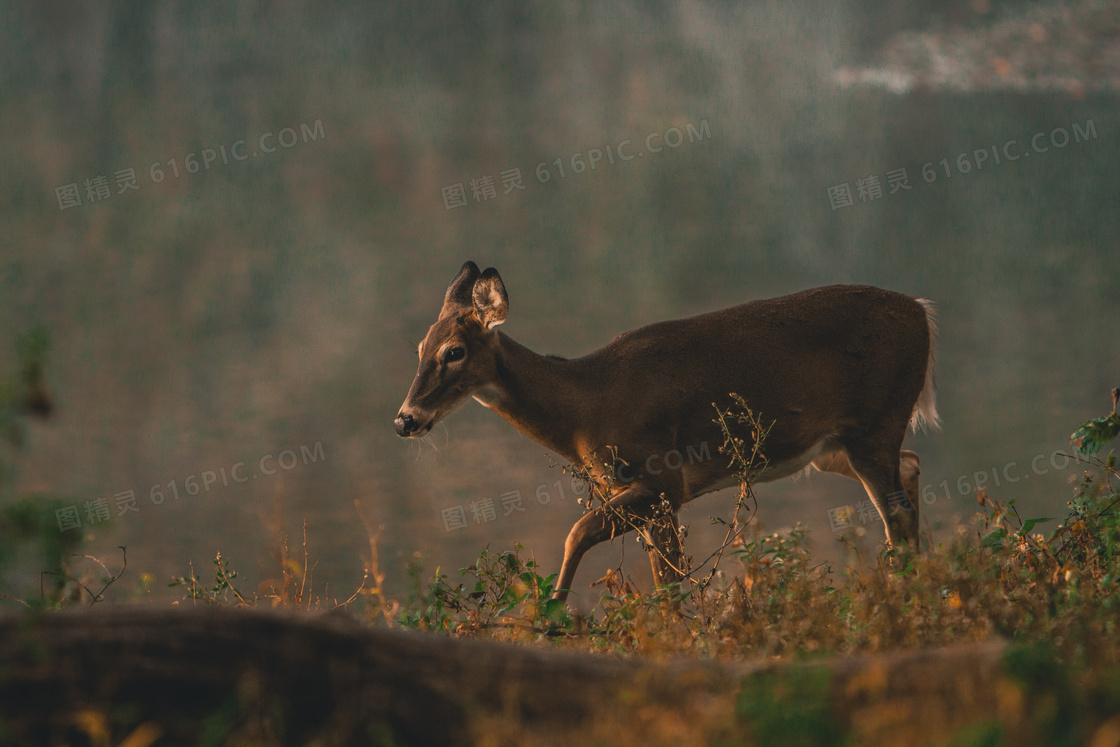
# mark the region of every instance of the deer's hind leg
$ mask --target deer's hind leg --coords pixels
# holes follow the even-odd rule
[[[846,452],[841,450],[822,455],[812,462],[813,466],[820,471],[842,475],[863,484],[881,516],[892,544],[912,542],[916,550],[918,539],[918,522],[920,459],[915,452],[904,449],[899,452],[896,475],[909,502],[909,519],[896,521],[897,515],[904,509],[892,503],[890,495],[898,488],[893,486],[894,478],[886,474],[889,470],[875,466],[874,460],[862,459],[864,477],[857,472]]]
[[[904,449],[900,453],[899,465],[901,482],[912,504],[916,504],[919,494],[920,459],[916,452]],[[813,466],[820,471],[838,474],[860,482],[861,480],[852,467],[847,455],[842,451],[836,451],[819,457],[812,462]]]

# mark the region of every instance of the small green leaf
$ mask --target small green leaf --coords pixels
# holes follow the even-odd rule
[[[982,543],[986,548],[993,549],[1000,547],[1007,536],[1007,530],[1001,527],[992,531],[984,537]]]
[[[1032,518],[1025,521],[1021,530],[1020,533],[1025,535],[1030,532],[1031,529],[1038,524],[1054,520],[1053,517],[1043,517],[1041,518]]]
[[[1120,436],[1120,414],[1113,413],[1108,416],[1087,421],[1075,432],[1071,436],[1071,440],[1078,452],[1084,455],[1091,455],[1097,453],[1109,442]]]
[[[542,607],[542,613],[546,616],[550,616],[559,610],[563,609],[565,604],[564,600],[552,598],[546,601]]]

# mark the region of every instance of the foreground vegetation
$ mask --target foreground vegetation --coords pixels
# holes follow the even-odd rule
[[[943,543],[926,536],[928,551],[917,555],[884,548],[877,557],[863,558],[847,538],[853,562],[840,571],[812,559],[806,532],[798,526],[786,533],[762,534],[738,513],[752,497],[747,479],[734,516],[726,522],[729,538],[723,548],[681,582],[643,593],[619,568],[596,582],[602,593],[591,614],[576,614],[552,595],[556,575],[544,576],[522,546],[502,551],[486,549],[454,578],[444,571],[427,578],[420,564],[410,566],[413,590],[404,600],[386,598],[377,564],[377,537],[372,533],[364,583],[347,600],[328,603],[311,592],[306,539],[301,557],[292,557],[285,540],[276,554],[281,576],[262,585],[260,596],[238,590],[237,575],[219,555],[213,562],[212,581],[195,572],[172,580],[192,600],[253,606],[259,602],[298,609],[346,606],[372,624],[410,628],[458,637],[547,645],[626,655],[688,655],[721,659],[798,658],[864,653],[1000,639],[1018,643],[1043,643],[1069,664],[1120,665],[1120,645],[1114,643],[1120,600],[1120,487],[1115,455],[1096,456],[1120,431],[1120,417],[1115,411],[1083,425],[1075,434],[1071,456],[1085,467],[1073,485],[1066,516],[1046,535],[1039,530],[1055,517],[1021,517],[1013,500],[1003,504],[977,489],[978,513]],[[747,477],[761,449],[739,457]],[[692,558],[680,561],[691,569]]]
[[[426,586],[415,569],[416,589],[397,619],[400,624],[455,636],[522,642],[544,641],[594,651],[657,657],[683,655],[732,660],[798,659],[807,665],[749,676],[742,681],[735,712],[749,735],[762,744],[853,744],[853,734],[836,719],[837,704],[848,700],[830,685],[834,670],[809,663],[831,656],[1002,640],[1008,642],[1001,659],[1007,703],[953,735],[951,744],[1114,744],[1120,737],[1120,646],[1116,636],[1120,609],[1120,488],[1115,455],[1094,456],[1120,433],[1119,390],[1113,390],[1113,413],[1085,423],[1072,435],[1073,455],[1086,467],[1075,483],[1065,518],[1047,535],[1035,529],[1053,518],[1022,518],[1012,501],[1002,504],[977,489],[978,514],[949,541],[935,544],[923,555],[899,554],[886,549],[868,563],[859,558],[838,576],[828,564],[813,563],[803,530],[746,537],[733,531],[726,563],[704,577],[643,594],[616,571],[599,581],[605,587],[594,614],[576,617],[550,595],[555,576],[542,577],[520,547],[503,553],[486,551],[453,582],[438,572]],[[725,430],[730,448],[748,475],[755,454],[743,459],[742,446]],[[907,710],[896,702],[882,706],[896,718]],[[751,489],[746,479],[731,527]],[[760,424],[745,418],[757,435]]]
[[[685,653],[725,658],[841,654],[984,640],[996,636],[1018,642],[1045,641],[1069,662],[1120,663],[1120,647],[1113,643],[1120,604],[1120,497],[1115,456],[1093,457],[1120,429],[1120,416],[1113,414],[1087,423],[1075,434],[1076,458],[1085,466],[1067,505],[1067,516],[1046,536],[1037,529],[1052,517],[1022,518],[1012,500],[1003,505],[979,489],[975,495],[980,509],[970,524],[958,526],[954,539],[936,544],[927,536],[929,551],[918,556],[884,549],[877,558],[861,559],[852,545],[854,563],[839,574],[828,564],[812,562],[805,532],[798,527],[785,534],[734,533],[719,567],[702,578],[642,593],[618,571],[598,581],[604,588],[595,613],[578,617],[551,596],[555,576],[542,577],[520,547],[502,552],[485,551],[453,581],[440,572],[425,585],[420,569],[414,568],[415,590],[396,617],[399,624],[453,635],[519,641],[546,639],[593,650],[651,655]]]
[[[1095,456],[1120,433],[1115,390],[1112,414],[1085,423],[1074,435],[1071,456],[1085,467],[1073,485],[1066,516],[1047,535],[1038,530],[1050,517],[1023,518],[1012,501],[1002,503],[977,490],[978,513],[947,542],[935,543],[921,556],[884,549],[876,558],[862,559],[851,544],[854,562],[841,572],[812,560],[804,530],[763,535],[739,524],[738,511],[751,497],[748,479],[728,528],[730,539],[706,574],[690,573],[687,581],[643,593],[618,570],[597,581],[602,590],[596,609],[589,615],[575,614],[551,596],[556,576],[544,576],[520,546],[508,551],[485,551],[455,579],[440,571],[427,580],[419,565],[411,569],[415,589],[404,602],[386,600],[378,588],[361,590],[354,602],[367,622],[422,630],[459,638],[483,639],[654,659],[682,656],[731,661],[794,661],[802,664],[782,672],[764,671],[743,679],[735,715],[761,743],[844,743],[846,731],[836,722],[832,669],[817,665],[838,656],[997,641],[1007,642],[1000,661],[1011,699],[1027,714],[1010,726],[1006,712],[971,724],[954,744],[999,744],[1027,733],[1038,744],[1078,744],[1120,726],[1107,718],[1120,712],[1120,647],[1116,636],[1120,609],[1120,487],[1115,455]],[[213,584],[205,588],[194,577],[179,579],[196,598],[245,602],[219,558]],[[749,479],[751,465],[757,465],[760,447],[744,450],[728,428],[726,450],[737,454]],[[759,435],[761,425],[747,416],[739,420]],[[380,580],[374,566],[366,576]]]

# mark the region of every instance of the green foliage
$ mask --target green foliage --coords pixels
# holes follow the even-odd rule
[[[1113,388],[1112,393],[1113,408],[1112,413],[1107,416],[1089,420],[1082,424],[1080,428],[1071,435],[1071,440],[1079,453],[1085,456],[1090,456],[1097,453],[1108,443],[1115,439],[1120,433],[1120,416],[1117,412],[1117,406],[1120,401],[1120,388]],[[1114,461],[1110,455],[1110,466],[1114,466]]]
[[[346,600],[329,599],[316,595],[314,588],[314,564],[309,562],[306,520],[303,526],[302,558],[292,556],[289,550],[288,536],[284,534],[279,520],[266,518],[266,523],[274,536],[273,557],[277,561],[279,575],[259,583],[256,594],[243,594],[233,583],[239,574],[218,551],[212,563],[214,575],[209,583],[203,581],[196,575],[192,562],[187,576],[172,577],[167,586],[181,588],[187,593],[184,598],[214,604],[231,604],[255,607],[263,600],[272,606],[294,610],[335,609],[348,606],[360,598],[369,618],[384,616],[391,626],[390,606],[384,596],[382,585],[384,577],[378,566],[377,533],[366,523],[371,553],[365,564],[365,571],[357,589]],[[154,577],[142,573],[139,593],[144,594]]]
[[[1071,440],[1079,454],[1087,457],[1097,453],[1107,444],[1120,435],[1120,415],[1116,411],[1118,399],[1120,399],[1120,389],[1112,389],[1113,412],[1107,416],[1089,420],[1082,424],[1080,428],[1071,435]]]
[[[844,736],[844,730],[830,711],[830,696],[831,672],[825,667],[814,665],[800,665],[782,672],[766,671],[750,675],[743,680],[736,706],[736,714],[747,724],[756,744],[789,746],[842,745],[849,743]]]
[[[23,547],[33,548],[42,579],[41,593],[39,588],[22,590],[19,596],[13,597],[28,606],[53,608],[61,606],[73,596],[74,589],[68,581],[72,578],[69,561],[84,540],[80,532],[59,532],[55,511],[63,506],[63,500],[42,495],[32,495],[0,508],[0,575]]]
[[[44,327],[36,326],[18,338],[16,343],[17,371],[9,373],[0,373],[0,442],[7,444],[9,452],[17,450],[23,445],[25,437],[25,421],[28,416],[46,417],[52,412],[53,406],[46,387],[45,376],[50,345],[50,335]],[[11,476],[10,452],[7,459],[0,453],[0,490]]]
[[[182,587],[186,590],[188,598],[210,603],[229,602],[236,600],[237,604],[252,605],[238,590],[232,583],[238,576],[237,571],[230,568],[228,561],[222,559],[220,551],[212,562],[214,569],[214,575],[211,583],[208,587],[196,577],[192,563],[190,572],[188,576],[173,577],[167,586],[172,587]]]
[[[91,558],[94,565],[79,573],[72,568],[73,560],[87,557],[77,552],[84,539],[81,531],[60,531],[55,511],[66,505],[60,497],[45,494],[11,495],[7,485],[13,474],[15,457],[24,444],[26,436],[26,422],[29,417],[48,417],[54,409],[46,384],[46,374],[51,337],[44,327],[36,326],[18,338],[16,343],[17,365],[15,372],[0,373],[0,441],[6,448],[0,455],[0,540],[0,583],[5,583],[0,598],[36,609],[55,609],[86,598],[97,602],[101,595],[90,590],[89,585],[98,581],[106,587],[119,577],[110,573],[100,561]],[[30,555],[39,571],[35,578],[9,585],[10,568],[25,555]]]
[[[555,635],[571,626],[572,620],[563,601],[551,598],[556,578],[555,574],[545,577],[538,575],[536,561],[522,557],[519,544],[513,551],[494,554],[485,548],[475,563],[461,570],[461,575],[469,581],[452,586],[438,568],[427,589],[420,588],[421,568],[415,564],[409,568],[416,587],[399,621],[404,626],[463,635],[476,635],[486,630],[502,640]]]
[[[1080,454],[1091,455],[1097,453],[1108,443],[1115,439],[1120,433],[1120,415],[1115,412],[1107,416],[1086,421],[1070,438]]]
[[[1003,670],[1028,696],[1032,704],[1031,722],[1032,732],[1039,737],[1039,742],[1057,747],[1082,743],[1082,739],[1075,738],[1075,724],[1079,703],[1072,685],[1070,667],[1060,660],[1056,649],[1048,641],[1033,641],[1008,648],[1003,657]]]
[[[949,747],[999,747],[1006,744],[1004,729],[998,721],[986,721],[978,723],[971,724],[957,733],[949,743]]]

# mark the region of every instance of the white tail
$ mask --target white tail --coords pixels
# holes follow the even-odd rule
[[[928,330],[929,342],[928,360],[926,364],[924,384],[917,401],[910,422],[912,429],[916,432],[920,429],[924,431],[940,429],[941,422],[936,407],[936,387],[934,370],[935,366],[935,346],[938,328],[936,305],[933,301],[926,299],[916,299],[925,311]]]

